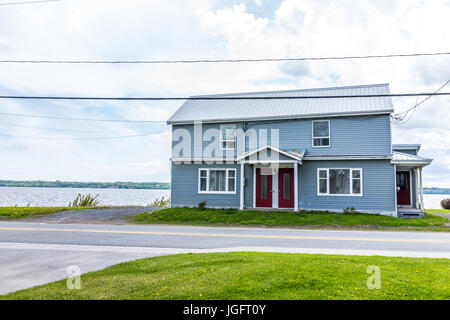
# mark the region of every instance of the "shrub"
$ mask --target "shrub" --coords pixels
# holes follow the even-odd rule
[[[198,204],[198,209],[203,210],[205,210],[206,206],[206,201],[203,201]]]
[[[450,198],[448,198],[441,200],[441,202],[440,203],[442,208],[445,209],[450,209]]]
[[[98,194],[94,197],[89,194],[86,195],[78,194],[74,201],[69,203],[68,207],[94,207],[98,205],[99,203],[99,201],[97,199],[99,195]]]
[[[343,210],[343,213],[346,214],[356,213],[357,212],[355,208],[352,206],[353,207],[348,207]]]
[[[155,199],[151,204],[150,202],[149,206],[154,207],[170,207],[170,198],[165,199],[163,195],[161,199]]]

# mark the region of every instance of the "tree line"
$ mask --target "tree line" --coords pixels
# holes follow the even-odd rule
[[[66,188],[104,188],[127,189],[170,189],[170,183],[162,182],[80,182],[58,181],[26,181],[4,180],[0,180],[0,187],[43,187]]]

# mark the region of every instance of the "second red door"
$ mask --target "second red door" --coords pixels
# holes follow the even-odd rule
[[[278,172],[278,183],[279,197],[278,195],[279,208],[294,208],[294,170],[291,168],[280,168]]]

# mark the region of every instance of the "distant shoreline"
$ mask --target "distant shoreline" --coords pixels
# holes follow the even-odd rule
[[[0,180],[0,187],[27,187],[50,188],[84,188],[107,189],[136,189],[159,190],[170,190],[170,183],[162,182],[76,182],[54,181],[24,181],[4,180]]]
[[[51,188],[83,188],[106,189],[135,189],[158,190],[170,190],[170,183],[164,182],[82,182],[60,181],[27,181],[5,180],[0,180],[0,187],[28,187]],[[424,187],[424,194],[450,195],[450,188]]]

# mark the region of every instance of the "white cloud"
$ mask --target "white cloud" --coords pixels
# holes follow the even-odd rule
[[[449,1],[331,1],[318,0],[302,1],[284,0],[273,15],[251,14],[243,0],[226,7],[226,3],[217,10],[214,1],[135,1],[77,0],[38,6],[6,6],[0,10],[0,57],[6,59],[154,59],[292,57],[378,54],[443,51],[448,51],[450,20]],[[447,80],[450,57],[435,57],[283,63],[204,64],[190,65],[30,65],[2,64],[0,71],[0,93],[112,96],[164,96],[259,90],[270,90],[390,82],[392,92],[433,91]],[[96,142],[11,139],[0,138],[0,176],[13,179],[132,180],[142,181],[168,178],[168,173],[169,141],[162,134],[154,137]],[[435,97],[423,104],[408,123],[395,129],[394,142],[423,143],[422,153],[435,159],[432,165],[424,170],[427,185],[450,186],[448,111],[449,99]],[[116,118],[165,120],[178,107],[178,103],[79,102],[33,103],[0,101],[0,111],[94,118]],[[133,125],[94,122],[86,123],[37,119],[12,118],[0,115],[0,121],[12,121],[32,125],[118,132],[122,136],[144,131],[161,129],[161,125]],[[62,137],[81,136],[73,134],[0,126],[8,134]],[[415,98],[393,100],[397,110],[403,110],[415,103]],[[262,11],[269,5],[267,1],[254,1]]]

